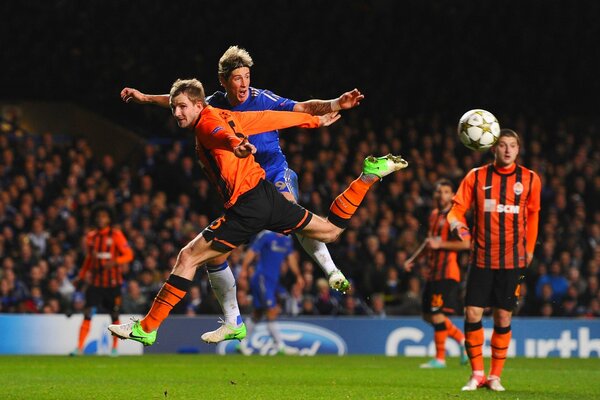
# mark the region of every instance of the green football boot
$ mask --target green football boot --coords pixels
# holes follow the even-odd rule
[[[378,176],[380,179],[394,172],[406,168],[409,163],[400,156],[396,156],[389,154],[381,157],[368,156],[364,161],[363,166],[363,174],[372,174]]]
[[[157,331],[146,333],[142,328],[139,320],[133,320],[132,322],[124,324],[116,325],[109,325],[108,328],[112,335],[116,336],[122,339],[128,339],[136,341],[141,343],[145,346],[151,346],[156,341]]]
[[[207,343],[217,343],[228,340],[233,340],[235,339],[240,341],[246,337],[247,331],[245,324],[243,323],[238,327],[225,323],[225,321],[221,320],[218,322],[222,325],[219,328],[213,331],[207,332],[201,335],[202,340]]]
[[[340,270],[335,270],[329,275],[328,280],[329,286],[333,289],[340,292],[345,294],[350,288],[350,283],[343,274]]]

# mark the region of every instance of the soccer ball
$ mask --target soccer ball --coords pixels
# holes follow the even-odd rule
[[[463,144],[470,149],[478,151],[485,151],[494,145],[498,141],[500,130],[500,126],[498,121],[494,115],[488,111],[481,109],[473,109],[465,113],[460,119],[458,125],[458,136]]]

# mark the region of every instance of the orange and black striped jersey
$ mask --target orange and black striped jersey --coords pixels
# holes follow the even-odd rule
[[[494,165],[490,164],[485,166],[472,169],[463,180],[453,200],[453,206],[449,214],[449,221],[458,220],[464,223],[466,211],[471,208],[473,215],[471,264],[481,268],[502,269],[522,268],[527,266],[527,252],[532,255],[538,231],[537,222],[539,217],[541,184],[539,176],[533,171],[516,164],[504,169],[497,169]]]
[[[430,249],[427,258],[429,270],[428,281],[453,280],[460,282],[460,268],[457,259],[457,251],[440,249]],[[448,210],[442,211],[435,209],[430,213],[429,222],[428,237],[439,237],[443,241],[449,241],[453,240],[450,233],[450,225],[447,219]]]
[[[246,136],[268,131],[296,126],[308,128],[314,128],[319,127],[320,123],[319,117],[297,112],[277,111],[255,111],[237,112],[206,106],[202,111],[195,127],[196,147],[196,152],[202,166],[209,178],[217,188],[224,200],[225,209],[233,206],[240,195],[255,187],[261,179],[265,178],[265,172],[255,160],[253,155],[243,158],[239,158],[232,152],[234,147],[238,146]]]
[[[133,260],[133,252],[121,230],[108,227],[101,230],[93,230],[88,233],[86,237],[86,243],[87,253],[82,267],[79,273],[79,278],[84,280],[88,271],[91,273],[91,283],[93,286],[109,288],[121,286],[123,282],[122,269],[122,265]]]

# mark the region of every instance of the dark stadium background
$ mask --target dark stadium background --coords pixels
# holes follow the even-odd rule
[[[189,1],[15,1],[0,3],[0,66],[0,99],[34,99],[74,101],[129,126],[141,128],[148,134],[159,135],[156,125],[163,117],[121,104],[117,94],[127,84],[151,92],[165,92],[175,78],[198,77],[210,92],[217,89],[216,62],[228,45],[236,44],[248,49],[254,59],[253,84],[295,99],[330,98],[347,89],[358,87],[368,96],[359,111],[374,121],[394,116],[427,117],[432,111],[452,120],[468,109],[480,107],[492,110],[504,121],[522,115],[546,121],[559,117],[596,116],[599,63],[594,56],[600,41],[600,4],[594,1],[540,0],[513,1],[417,1],[367,0]]]

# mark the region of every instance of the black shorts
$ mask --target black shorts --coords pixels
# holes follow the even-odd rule
[[[122,301],[121,291],[120,287],[107,288],[103,287],[91,286],[86,290],[86,307],[93,307],[97,308],[99,312],[105,312],[109,313],[116,312],[120,312]]]
[[[524,274],[525,268],[513,269],[494,269],[482,268],[471,266],[468,273],[466,291],[465,305],[485,308],[490,307],[500,308],[509,311],[513,311],[517,303],[518,298],[517,289],[521,278]]]
[[[459,306],[458,298],[459,288],[459,282],[451,279],[443,279],[445,280],[430,281],[426,282],[423,292],[422,299],[422,310],[423,314],[430,314],[443,313],[447,315],[451,315],[456,313]]]
[[[228,252],[242,244],[246,243],[255,235],[264,229],[280,233],[287,234],[306,227],[312,218],[312,214],[301,206],[286,199],[271,182],[261,180],[257,186],[239,197],[236,203],[230,208],[226,210],[224,215],[212,222],[210,226],[204,229],[203,236],[207,241],[212,241],[212,248],[219,251]]]

